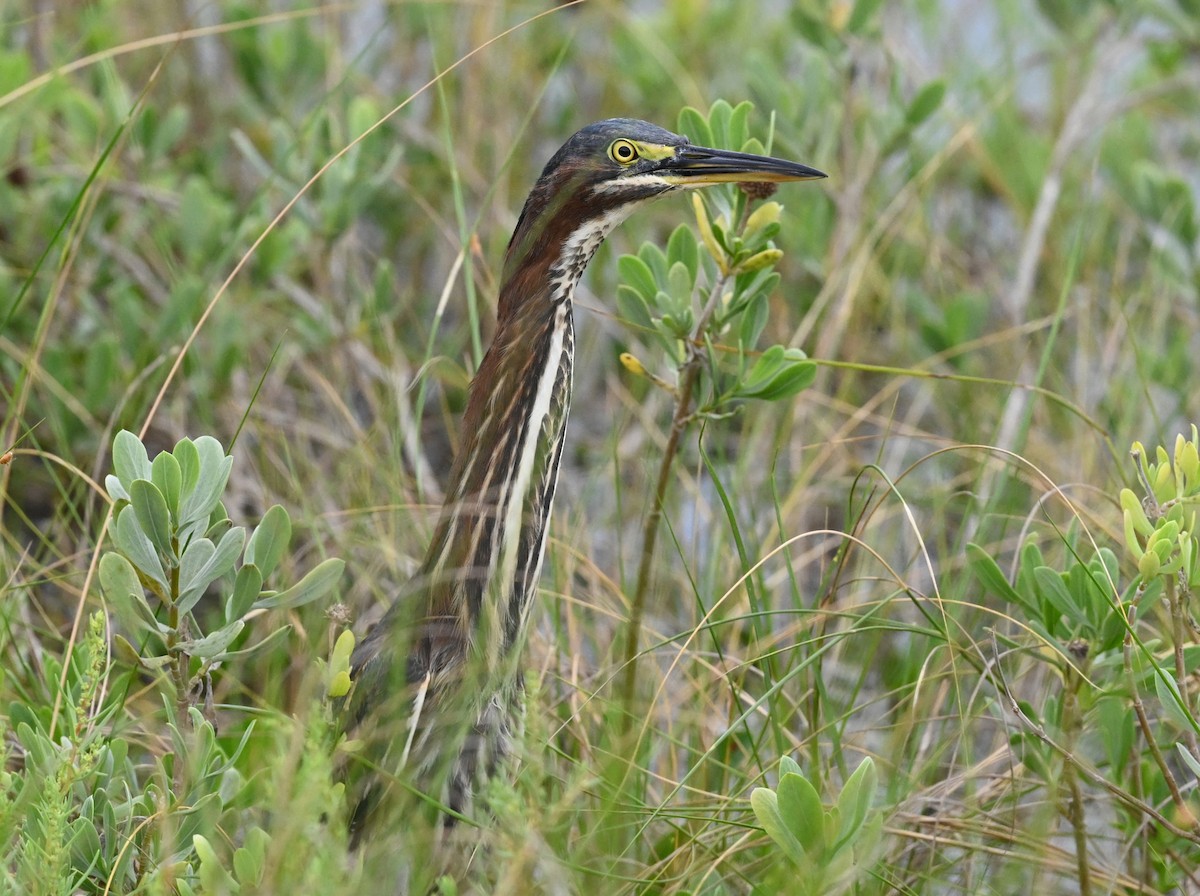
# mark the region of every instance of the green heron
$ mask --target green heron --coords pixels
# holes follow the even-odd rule
[[[574,339],[572,293],[588,262],[612,228],[649,200],[680,190],[730,182],[779,182],[823,178],[823,172],[789,161],[692,145],[686,138],[639,120],[611,119],[589,125],[572,136],[549,161],[527,199],[507,248],[499,294],[495,336],[470,386],[461,447],[452,467],[444,505],[430,546],[416,575],[354,651],[351,662],[352,689],[343,708],[345,724],[372,770],[359,775],[351,790],[353,839],[360,839],[388,778],[400,768],[410,785],[440,803],[447,823],[470,808],[473,788],[494,773],[510,749],[523,693],[520,660],[543,555],[570,404]]]

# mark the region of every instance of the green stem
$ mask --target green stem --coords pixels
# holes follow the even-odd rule
[[[1073,760],[1063,757],[1063,781],[1069,796],[1068,817],[1074,836],[1077,874],[1080,896],[1091,896],[1090,874],[1090,865],[1088,859],[1086,817],[1082,793]],[[1063,708],[1063,727],[1067,738],[1066,747],[1073,756],[1082,724],[1078,702],[1078,690],[1084,683],[1074,669],[1067,666]]]
[[[1175,576],[1166,577],[1165,585],[1172,619],[1175,674],[1175,680],[1182,701],[1188,712],[1193,711],[1188,682],[1189,678],[1185,663],[1184,646],[1189,640],[1187,625],[1189,614],[1187,606],[1190,594],[1187,588],[1178,588]],[[1200,754],[1200,750],[1195,731],[1190,728],[1183,733],[1188,747],[1193,756]]]
[[[180,596],[179,567],[176,563],[169,570],[169,588],[168,631],[166,639],[167,650],[171,658],[170,666],[174,689],[176,724],[181,734],[190,723],[188,695],[189,656],[178,647],[187,634],[181,630],[185,622],[178,609],[178,600]],[[184,756],[176,755],[173,767],[173,788],[177,801],[183,801],[186,781]]]
[[[1186,813],[1185,817],[1191,817],[1191,812],[1187,807],[1177,782],[1158,745],[1139,693],[1132,661],[1132,641],[1138,603],[1145,586],[1141,586],[1136,597],[1130,603],[1127,613],[1127,627],[1123,647],[1123,656],[1128,685],[1131,693],[1133,706],[1142,735],[1170,793],[1174,805]],[[1200,826],[1192,824],[1193,833],[1200,830]],[[1160,669],[1155,668],[1153,674],[1162,674]]]
[[[678,393],[678,398],[666,447],[661,461],[652,504],[644,523],[642,538],[642,547],[635,589],[631,605],[623,663],[623,675],[619,698],[626,708],[631,708],[636,687],[637,665],[641,629],[658,529],[662,516],[666,493],[670,483],[671,471],[684,432],[689,422],[692,396],[697,383],[701,366],[699,356],[694,354],[684,366]],[[633,719],[632,711],[623,716],[628,721]]]
[[[714,284],[706,304],[697,321],[688,344],[688,358],[682,368],[675,409],[666,447],[661,460],[652,503],[643,526],[642,545],[634,594],[632,599],[623,662],[623,674],[618,696],[625,709],[623,727],[626,732],[633,718],[632,706],[637,684],[637,662],[640,646],[640,631],[642,626],[657,536],[673,467],[683,435],[692,419],[691,407],[702,367],[702,357],[699,346],[703,344],[703,336],[717,308],[729,279],[729,274],[722,274]]]

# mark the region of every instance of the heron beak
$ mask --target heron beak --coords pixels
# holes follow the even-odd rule
[[[674,155],[664,160],[655,171],[656,175],[675,185],[686,187],[732,182],[739,183],[774,183],[825,178],[825,173],[805,165],[775,158],[738,152],[686,145],[679,148]]]

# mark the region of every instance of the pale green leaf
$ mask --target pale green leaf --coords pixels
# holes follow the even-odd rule
[[[210,554],[201,547],[208,539],[200,539],[190,546],[185,556],[200,548],[201,553],[194,567],[189,566],[188,575],[186,581],[181,567],[179,608],[181,612],[188,612],[200,598],[207,587],[218,578],[233,572],[235,563],[243,548],[245,541],[245,530],[241,527],[235,527],[225,533]]]
[[[243,617],[251,608],[254,602],[261,594],[263,582],[263,577],[257,566],[251,563],[244,563],[238,570],[233,589],[226,605],[226,622]]]
[[[235,659],[243,659],[261,651],[269,651],[279,642],[285,640],[292,630],[291,625],[283,625],[273,631],[265,637],[253,644],[234,650],[226,650],[209,657],[213,661],[227,662]]]
[[[200,834],[194,834],[192,840],[199,862],[199,879],[201,891],[207,894],[217,894],[221,893],[236,894],[241,890],[236,881],[223,866],[208,840]]]
[[[253,606],[256,609],[283,607],[288,608],[301,606],[318,599],[330,592],[342,575],[345,565],[343,559],[331,558],[324,561],[303,577],[297,584],[282,592],[256,601]]]
[[[129,496],[128,491],[117,476],[109,473],[105,478],[105,488],[113,502],[122,500],[129,501]]]
[[[164,595],[168,594],[167,578],[159,556],[150,540],[139,523],[136,512],[131,505],[127,505],[118,514],[112,529],[114,542],[123,555],[144,575],[158,584],[161,588]]]
[[[222,653],[242,631],[245,626],[245,622],[241,620],[236,620],[203,638],[181,642],[179,647],[186,654],[203,659],[211,659]]]
[[[1189,749],[1181,742],[1177,742],[1176,747],[1177,751],[1185,764],[1196,778],[1200,780],[1200,759],[1193,755]]]
[[[199,520],[207,520],[219,502],[226,485],[232,465],[232,458],[225,455],[224,450],[218,441],[208,436],[204,436],[194,441],[199,460],[197,479],[195,488],[181,503],[179,524],[181,529],[189,524]]]
[[[157,623],[154,613],[147,602],[135,569],[123,555],[113,551],[104,553],[99,565],[99,579],[105,598],[132,633],[147,629],[157,631]]]
[[[179,463],[172,454],[164,451],[157,455],[151,465],[152,471],[151,480],[161,493],[166,503],[167,509],[177,520],[180,504],[180,498],[182,486],[182,472]]]
[[[1158,698],[1165,713],[1181,728],[1187,730],[1200,731],[1196,721],[1186,707],[1176,682],[1173,677],[1158,668],[1153,672],[1152,677]]]
[[[653,297],[658,288],[652,271],[647,263],[637,255],[624,255],[618,261],[618,271],[622,285],[634,290],[647,304]]]
[[[185,499],[194,490],[200,476],[200,459],[199,454],[193,441],[185,437],[178,441],[172,453],[180,467],[181,477],[181,499]]]
[[[146,479],[137,479],[129,486],[131,504],[136,514],[136,518],[142,530],[148,537],[156,551],[173,567],[176,561],[175,550],[172,544],[172,531],[169,511],[163,495],[153,483]]]
[[[246,545],[245,562],[257,566],[264,580],[272,574],[289,545],[292,532],[292,526],[289,514],[281,505],[276,504],[268,510]]]
[[[840,848],[842,843],[854,837],[865,822],[874,798],[877,782],[877,775],[873,760],[866,756],[844,785],[837,802],[840,820],[840,829],[836,848]]]
[[[751,805],[760,826],[794,863],[803,864],[806,860],[805,850],[785,822],[779,811],[777,794],[767,788],[755,788],[751,795]]]
[[[788,829],[811,857],[819,860],[826,852],[825,831],[825,811],[817,792],[811,783],[802,775],[790,773],[782,776],[777,787],[779,812]]]
[[[122,429],[114,438],[113,453],[113,468],[118,478],[127,489],[136,479],[149,479],[151,475],[151,466],[145,447],[134,433]]]

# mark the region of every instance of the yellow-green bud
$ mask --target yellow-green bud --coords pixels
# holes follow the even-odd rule
[[[782,207],[778,202],[772,202],[761,203],[751,214],[747,220],[744,232],[747,239],[771,224],[777,223],[781,217]]]
[[[1185,478],[1187,491],[1193,491],[1200,482],[1200,452],[1195,441],[1190,440],[1183,443],[1182,450],[1177,450],[1176,457],[1176,466],[1183,474]]]
[[[717,263],[723,274],[728,272],[727,260],[724,252],[718,243],[713,233],[706,209],[702,199],[698,193],[693,193],[692,198],[697,225],[702,240],[707,250]]]
[[[1139,560],[1138,565],[1138,569],[1140,574],[1145,581],[1154,578],[1158,573],[1161,564],[1158,555],[1152,551],[1146,551]]]
[[[1127,547],[1135,559],[1139,561],[1144,552],[1140,544],[1135,531],[1134,514],[1127,510],[1123,510],[1123,517],[1124,533]]]
[[[327,689],[328,696],[335,698],[344,696],[350,689],[352,682],[349,674],[351,657],[355,646],[356,640],[352,630],[346,629],[339,635],[329,660],[329,683]]]
[[[1142,504],[1133,491],[1127,488],[1122,488],[1119,495],[1119,502],[1122,509],[1131,520],[1134,530],[1146,538],[1154,531],[1146,515]]]
[[[627,370],[635,375],[643,377],[648,376],[647,371],[643,364],[633,354],[626,352],[622,352],[619,357],[620,362]]]
[[[1155,497],[1161,505],[1174,497],[1172,470],[1168,458],[1164,457],[1154,470],[1152,485]]]
[[[339,698],[345,696],[349,691],[352,685],[352,680],[348,671],[343,670],[336,673],[330,682],[328,689],[328,696],[331,698]]]
[[[783,254],[781,250],[774,248],[768,248],[760,251],[738,265],[738,271],[742,273],[754,272],[773,265],[779,261]]]

